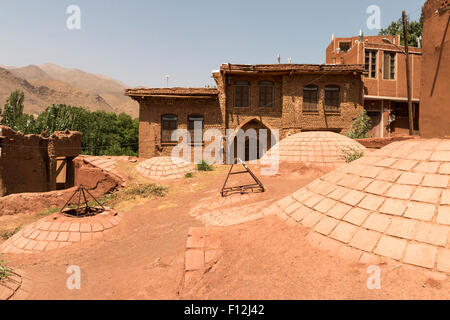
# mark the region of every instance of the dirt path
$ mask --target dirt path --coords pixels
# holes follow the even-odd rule
[[[184,291],[182,299],[254,299],[258,300],[271,299],[450,299],[450,282],[446,280],[438,280],[422,272],[389,265],[381,265],[381,290],[369,290],[366,285],[369,275],[366,270],[368,266],[349,262],[312,247],[305,237],[308,230],[301,227],[289,227],[275,216],[269,216],[261,220],[219,229],[213,234],[221,239],[223,255],[218,262],[203,278],[197,285]]]
[[[125,216],[121,223],[101,241],[97,240],[32,256],[24,255],[5,255],[9,265],[22,270],[32,279],[33,287],[28,299],[427,299],[450,299],[450,286],[448,281],[436,280],[425,274],[402,267],[382,266],[382,290],[368,290],[366,286],[367,276],[367,266],[353,264],[312,247],[305,238],[307,230],[299,227],[289,227],[274,216],[242,224],[215,228],[215,235],[220,238],[223,254],[216,265],[193,287],[182,288],[187,233],[191,227],[202,227],[203,223],[188,214],[203,199],[216,198],[227,172],[227,167],[221,167],[213,172],[196,174],[193,179],[184,179],[170,184],[171,190],[166,197],[137,205],[138,201],[119,205]],[[261,177],[268,191],[235,204],[239,209],[258,201],[274,202],[295,191],[324,173],[316,169],[286,166],[277,176]],[[66,284],[69,275],[65,272],[70,264],[81,267],[81,290],[68,290]]]
[[[136,207],[130,208],[131,204],[121,205],[126,212],[123,221],[104,240],[88,242],[32,256],[24,255],[7,255],[8,264],[25,272],[32,279],[33,289],[29,299],[177,299],[184,268],[184,255],[188,230],[192,227],[199,227],[203,224],[189,215],[189,210],[203,198],[213,196],[219,192],[227,172],[226,166],[209,173],[199,173],[192,179],[187,179],[171,184],[171,190],[166,198],[151,201]],[[281,175],[262,178],[268,190],[261,199],[277,200],[301,187],[323,173],[319,170],[303,168],[289,168],[289,178],[280,179]],[[82,290],[68,290],[66,285],[67,277],[66,270],[69,265],[80,266],[82,275]],[[253,199],[249,197],[248,203],[252,203]]]

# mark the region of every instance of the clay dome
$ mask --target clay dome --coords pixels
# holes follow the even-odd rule
[[[164,157],[156,157],[146,160],[138,165],[136,168],[136,171],[145,177],[150,179],[157,180],[166,180],[182,178],[188,173],[195,171],[193,164],[184,160],[180,158],[162,156]]]
[[[334,249],[330,251],[344,251],[364,261],[389,258],[395,261],[445,273],[450,273],[450,191],[449,187],[450,175],[450,140],[414,140],[395,142],[381,149],[329,173],[277,203],[275,211],[290,224],[301,224],[312,229],[308,236],[315,242]]]
[[[278,146],[279,160],[286,162],[302,162],[306,164],[313,164],[322,166],[337,167],[345,163],[343,151],[352,149],[365,152],[366,148],[356,141],[338,133],[323,131],[315,131],[311,132],[303,132],[289,136],[279,142]],[[263,160],[272,155],[270,150],[263,158]]]

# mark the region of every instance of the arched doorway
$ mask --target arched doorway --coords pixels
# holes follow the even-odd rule
[[[255,119],[249,121],[239,128],[234,132],[233,144],[229,151],[233,150],[233,156],[235,163],[239,155],[243,153],[243,161],[251,161],[259,159],[272,147],[272,141],[276,142],[272,132],[269,128],[260,121]],[[243,137],[238,137],[240,129]],[[238,151],[240,147],[242,151]]]

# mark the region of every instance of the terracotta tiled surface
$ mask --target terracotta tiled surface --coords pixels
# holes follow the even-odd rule
[[[141,163],[136,167],[136,171],[145,177],[154,180],[166,180],[184,178],[187,173],[192,173],[195,169],[193,164],[186,161],[182,159],[173,157],[156,157],[145,161]]]
[[[303,132],[288,137],[282,140],[278,145],[279,160],[289,162],[302,162],[306,164],[312,164],[331,167],[337,167],[345,163],[342,151],[350,148],[354,148],[366,152],[367,149],[359,143],[343,135],[331,132]],[[266,161],[268,156],[273,158],[274,154],[269,151],[267,156],[266,156],[261,160]]]
[[[191,228],[189,231],[186,245],[185,260],[184,285],[187,286],[198,281],[206,270],[212,267],[217,262],[221,255],[220,243],[219,239],[209,234],[208,228]]]
[[[436,139],[430,140],[415,139],[393,143],[347,165],[342,166],[278,202],[270,208],[283,220],[292,225],[300,224],[312,228],[309,237],[314,241],[323,245],[332,243],[336,253],[362,260],[390,259],[439,272],[449,273],[450,259],[450,156],[450,145],[448,141]]]
[[[0,301],[5,300],[25,300],[31,291],[32,287],[32,283],[30,279],[25,275],[25,273],[19,270],[14,270],[7,278],[0,282]]]
[[[105,212],[92,217],[74,218],[65,216],[57,213],[36,222],[28,226],[0,245],[0,253],[20,254],[25,253],[32,254],[52,250],[83,241],[97,239],[103,237],[103,233],[118,225],[122,219],[122,215],[112,210],[108,210]]]

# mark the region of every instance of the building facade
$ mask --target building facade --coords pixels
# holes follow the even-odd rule
[[[326,64],[363,64],[365,69],[364,82],[364,106],[372,120],[373,128],[371,133],[375,137],[385,137],[395,135],[409,134],[408,111],[408,102],[406,66],[404,47],[400,45],[400,36],[361,36],[342,38],[337,38],[333,36],[332,40],[326,50]],[[414,123],[415,130],[419,131],[419,116],[421,85],[422,63],[422,48],[409,47],[409,53],[412,87],[412,92]]]
[[[450,59],[450,1],[446,0],[430,0],[426,2],[423,10],[424,14],[423,47],[422,97],[420,115],[420,135],[426,138],[443,137],[450,137],[450,67],[449,63]]]
[[[292,64],[246,65],[224,64],[212,74],[218,88],[168,88],[164,89],[146,88],[129,89],[124,93],[140,103],[140,157],[147,158],[163,155],[169,155],[178,142],[171,139],[172,132],[177,129],[185,129],[192,130],[196,124],[205,130],[210,129],[219,130],[225,138],[228,130],[235,133],[240,129],[245,131],[249,129],[265,129],[273,133],[275,128],[279,131],[279,140],[291,134],[303,131],[323,130],[346,133],[350,130],[353,121],[363,109],[364,85],[363,81],[364,65],[300,65]],[[209,142],[202,135],[191,141],[192,146],[207,147]],[[270,146],[274,137],[271,133],[264,137],[257,136],[258,140],[267,139],[266,144]],[[248,149],[252,145],[251,141],[246,141],[245,152],[248,160]],[[266,150],[258,150],[260,156]]]

